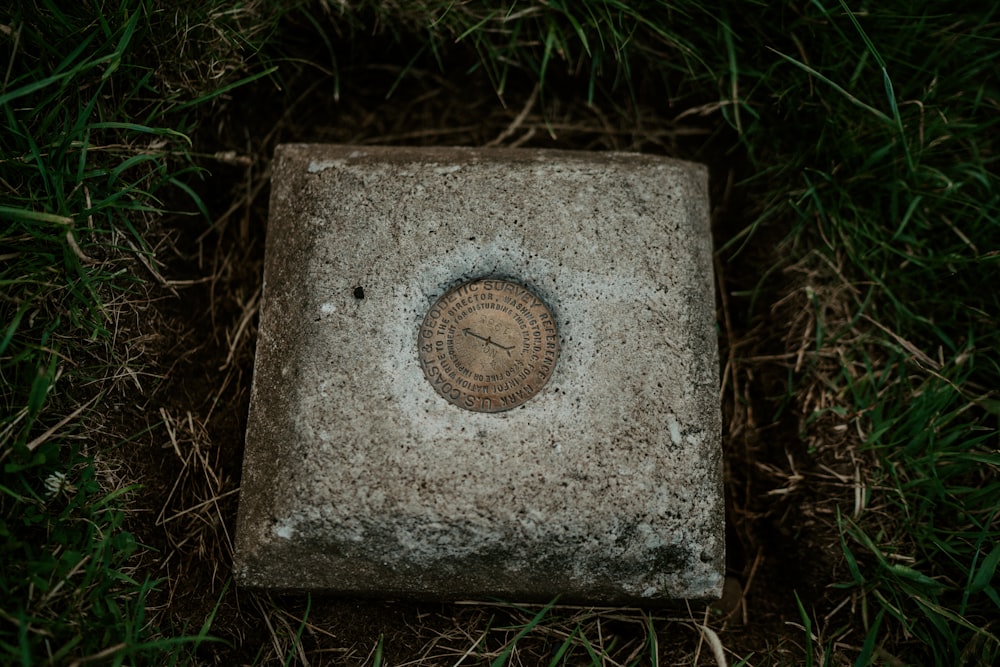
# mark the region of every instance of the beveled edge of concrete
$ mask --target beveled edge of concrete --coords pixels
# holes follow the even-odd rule
[[[706,170],[702,166],[647,155],[506,149],[400,148],[285,144],[276,150],[261,319],[237,531],[235,574],[242,585],[282,590],[320,590],[355,595],[448,599],[492,596],[545,602],[559,592],[564,602],[651,604],[678,598],[718,597],[725,572],[718,375]],[[494,416],[468,413],[446,404],[426,385],[415,359],[415,332],[427,306],[445,290],[466,279],[485,275],[524,281],[556,310],[564,355],[548,387],[520,409]],[[573,505],[568,491],[547,507],[538,497],[569,484],[608,502],[621,501],[610,492],[645,496],[661,512],[655,521],[626,520],[609,527],[618,542],[580,534],[546,551],[544,526],[483,541],[483,507],[508,521],[519,521],[498,495],[479,497],[473,508],[474,484],[447,488],[427,467],[415,432],[425,428],[445,438],[434,442],[439,468],[465,456],[481,484],[509,470],[517,446],[485,448],[484,429],[503,445],[551,439],[557,447],[540,453],[532,471],[553,472],[543,485],[510,474],[503,480],[557,524],[591,516]],[[613,334],[621,313],[644,319],[642,354],[634,354],[634,396],[664,410],[633,429],[654,431],[672,453],[649,456],[610,430],[577,452],[585,462],[560,470],[556,448],[570,449],[574,427],[559,417],[576,395],[578,410],[589,373],[612,371],[596,341]],[[367,470],[351,464],[358,455],[380,457],[383,470],[419,481],[435,492],[431,500],[412,495],[373,502],[377,479],[355,480]],[[603,488],[594,483],[611,450],[637,458],[668,491],[643,483],[639,492],[626,486],[620,469]],[[383,343],[389,362],[377,364],[328,352],[331,342],[360,344],[352,330]],[[642,416],[615,395],[608,410],[589,393],[581,404],[596,410],[592,425]],[[698,504],[698,521],[676,534],[677,517],[662,513],[664,503]],[[447,515],[449,504],[471,512],[454,530],[428,529],[429,517]],[[653,386],[656,368],[667,368],[688,382],[680,393]],[[702,542],[705,548],[691,552],[666,542],[657,531]],[[359,370],[375,376],[388,370],[392,386],[353,384]],[[317,494],[337,498],[355,502],[355,507],[307,506]],[[305,358],[318,355],[344,372],[317,374]],[[334,402],[302,387],[337,385],[342,389]],[[666,467],[683,461],[705,464],[678,477]],[[398,548],[377,553],[358,544],[367,537]],[[397,407],[368,414],[373,395]],[[550,200],[553,182],[569,192],[556,206]],[[328,289],[324,297],[300,288],[309,280]],[[435,234],[433,247],[419,247],[420,236]],[[663,351],[668,347],[683,362],[677,367]],[[518,169],[534,170],[536,177],[517,179]],[[480,551],[455,547],[479,539]],[[388,508],[381,535],[375,519]],[[513,216],[523,219],[514,230],[504,223]],[[692,568],[686,579],[667,570]],[[356,287],[364,286],[366,299],[354,299]],[[353,399],[367,392],[368,408]],[[594,211],[576,211],[581,202],[594,206]],[[425,558],[436,543],[443,554]],[[602,243],[618,244],[609,257]],[[394,434],[406,451],[392,449]],[[655,307],[638,308],[640,296]],[[303,422],[304,403],[314,410]],[[591,507],[597,520],[610,518]]]

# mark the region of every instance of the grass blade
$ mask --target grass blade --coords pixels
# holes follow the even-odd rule
[[[811,619],[804,606],[797,592],[793,592],[799,614],[805,633],[805,667],[812,667],[814,661],[813,640],[813,636],[811,630]]]
[[[559,598],[555,598],[535,614],[531,621],[524,625],[511,641],[507,644],[503,651],[491,662],[491,667],[505,667],[514,648],[521,639],[531,632],[534,628],[538,626],[556,603]]]
[[[878,613],[873,624],[866,634],[866,638],[858,657],[855,662],[855,667],[866,667],[872,664],[881,626],[885,614],[884,610]]]
[[[232,90],[246,85],[260,79],[271,75],[278,71],[278,66],[273,66],[262,71],[250,75],[230,84],[223,86],[218,89],[197,98],[178,105],[172,108],[172,112],[174,112],[192,107],[200,106],[209,101],[227,93]]]
[[[765,47],[777,55],[784,60],[821,81],[826,84],[854,105],[868,112],[880,120],[888,124],[893,124],[893,120],[884,113],[859,99],[842,87],[810,66],[780,52],[769,46]]]
[[[57,215],[43,212],[5,206],[0,206],[0,218],[4,218],[32,222],[44,222],[62,225],[72,225],[73,221],[71,217]]]

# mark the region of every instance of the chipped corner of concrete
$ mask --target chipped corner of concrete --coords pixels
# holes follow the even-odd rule
[[[260,589],[321,591],[349,595],[440,599],[499,598],[603,604],[660,604],[672,599],[715,598],[721,594],[725,565],[718,361],[706,168],[699,165],[646,155],[502,149],[356,147],[331,145],[282,145],[276,150],[262,307],[237,530],[235,570],[239,583]],[[558,321],[562,353],[548,384],[522,407],[502,413],[474,413],[449,404],[430,387],[417,363],[416,334],[428,306],[445,291],[467,280],[491,275],[526,285],[547,303]]]

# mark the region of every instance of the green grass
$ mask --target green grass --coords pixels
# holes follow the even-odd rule
[[[192,635],[148,626],[144,598],[157,583],[137,573],[135,555],[143,550],[122,525],[135,490],[107,482],[101,467],[125,432],[110,438],[101,406],[132,392],[132,346],[116,331],[117,314],[142,301],[158,269],[153,245],[167,201],[191,214],[206,215],[189,138],[220,96],[256,78],[280,81],[298,62],[280,59],[296,42],[282,16],[310,25],[325,40],[324,61],[315,64],[339,87],[339,67],[355,65],[345,44],[378,28],[418,50],[398,63],[402,77],[415,67],[448,67],[473,55],[473,76],[487,77],[501,98],[526,79],[537,83],[542,99],[576,91],[593,104],[617,110],[624,99],[637,100],[674,115],[694,106],[703,109],[747,177],[736,186],[748,203],[744,230],[720,241],[723,264],[780,229],[788,265],[810,255],[829,259],[817,283],[848,283],[847,319],[825,322],[826,303],[818,302],[812,350],[838,349],[840,367],[832,376],[814,359],[793,375],[791,391],[820,384],[859,439],[867,507],[857,515],[845,504],[829,523],[843,551],[839,594],[853,598],[838,627],[814,628],[810,599],[795,599],[808,633],[806,655],[841,652],[861,665],[892,656],[913,664],[989,664],[1000,661],[998,567],[1000,560],[998,417],[1000,413],[1000,188],[998,184],[1000,9],[957,12],[937,2],[882,2],[866,6],[832,2],[625,3],[609,0],[507,4],[483,2],[358,3],[326,13],[318,3],[276,7],[267,3],[172,5],[132,0],[99,5],[46,2],[19,5],[0,17],[0,77],[0,481],[0,663],[46,665],[94,655],[117,664],[184,658],[183,647],[205,641],[208,627]],[[736,300],[753,321],[784,293],[775,271],[764,277],[753,299]],[[555,649],[601,664],[582,628]],[[520,629],[527,637],[544,619],[531,616]],[[811,638],[820,630],[851,648]]]
[[[861,589],[862,601],[870,610],[873,634],[886,616],[929,651],[934,664],[952,664],[958,655],[972,664],[992,664],[1000,659],[1000,641],[993,623],[1000,601],[994,582],[1000,551],[997,535],[1000,454],[996,450],[995,418],[979,408],[960,392],[973,368],[969,368],[947,373],[953,377],[931,377],[909,382],[889,372],[879,379],[868,378],[854,387],[856,403],[868,412],[871,431],[867,444],[875,449],[882,464],[872,483],[895,492],[882,499],[889,507],[881,513],[893,520],[864,518],[859,522],[841,519],[853,587]],[[905,369],[902,357],[895,359],[899,372]],[[857,565],[862,555],[867,567]]]
[[[0,19],[6,34],[3,84],[0,88],[0,291],[0,562],[5,563],[0,585],[0,661],[4,664],[59,664],[92,656],[113,664],[151,658],[160,663],[180,645],[203,643],[206,633],[174,638],[158,637],[145,621],[145,597],[158,583],[136,573],[133,558],[141,549],[123,523],[135,490],[100,477],[116,442],[103,435],[102,407],[135,389],[118,380],[142,369],[127,369],[133,351],[115,327],[119,314],[146,297],[142,282],[153,278],[157,263],[145,236],[160,220],[164,192],[188,197],[187,209],[204,209],[187,183],[197,170],[189,158],[192,118],[182,113],[186,95],[168,93],[152,68],[169,66],[150,57],[143,45],[155,39],[160,18],[152,2],[107,3],[102,11],[57,2],[22,7]],[[198,89],[186,93],[205,103],[212,96]]]
[[[875,645],[923,664],[993,664],[1000,656],[995,619],[1000,607],[993,585],[1000,532],[995,500],[1000,496],[997,448],[997,406],[1000,294],[992,287],[1000,267],[1000,193],[993,140],[1000,102],[994,70],[999,32],[995,15],[922,17],[915,7],[904,25],[920,27],[922,40],[900,27],[903,19],[885,6],[857,18],[834,5],[822,13],[829,26],[819,54],[806,51],[813,67],[795,57],[783,58],[814,94],[793,108],[792,126],[805,129],[815,145],[790,158],[801,184],[786,195],[797,222],[794,238],[842,261],[857,293],[849,328],[827,332],[826,345],[837,346],[837,336],[861,328],[868,332],[864,344],[852,346],[847,360],[868,369],[860,374],[845,369],[837,383],[876,463],[869,471],[870,504],[881,509],[840,523],[854,587],[859,588],[867,656]],[[802,117],[809,108],[820,118]]]

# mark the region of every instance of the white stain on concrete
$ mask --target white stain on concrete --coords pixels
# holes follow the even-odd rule
[[[293,522],[282,522],[274,525],[273,531],[274,535],[279,538],[285,540],[291,540],[295,538],[296,532]]]
[[[679,425],[675,416],[671,414],[667,416],[667,423],[671,441],[675,445],[682,445],[682,440],[681,433]]]
[[[310,161],[307,167],[308,174],[316,174],[334,168],[340,168],[346,165],[347,161],[343,159],[334,159],[332,160],[328,160]]]

